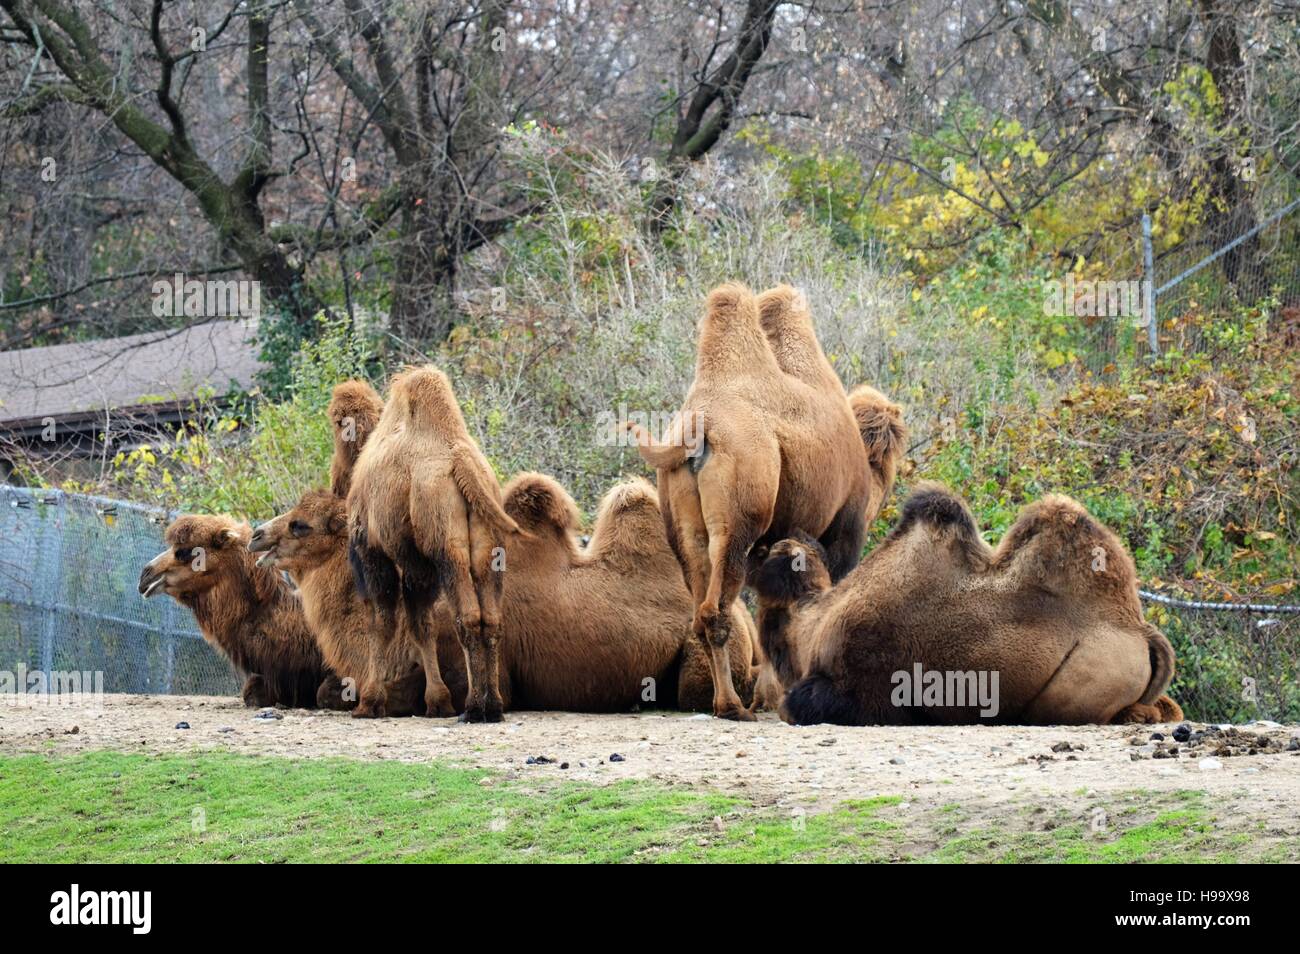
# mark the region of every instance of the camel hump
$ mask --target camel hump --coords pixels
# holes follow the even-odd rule
[[[1167,700],[1179,713],[1176,719],[1170,718],[1164,721],[1181,721],[1181,710],[1173,700],[1163,695],[1175,675],[1175,655],[1172,645],[1162,631],[1148,623],[1145,628],[1152,671],[1151,679],[1140,701],[1144,704],[1160,706],[1161,700]],[[1166,710],[1162,708],[1162,715],[1166,714]]]
[[[777,324],[784,324],[784,319],[792,315],[798,315],[805,318],[810,318],[806,299],[798,290],[787,284],[781,284],[761,293],[757,300],[761,322],[765,329]]]
[[[508,482],[503,493],[503,506],[505,513],[522,527],[532,529],[548,525],[563,532],[576,531],[581,524],[576,504],[568,493],[554,478],[536,472],[526,472],[517,475]]]
[[[997,563],[1015,562],[1024,576],[1056,590],[1095,594],[1112,601],[1116,609],[1140,617],[1136,573],[1131,557],[1114,533],[1092,517],[1080,503],[1065,495],[1051,494],[1025,507],[998,547]]]
[[[500,488],[494,475],[478,450],[468,443],[460,442],[453,447],[451,462],[451,473],[454,481],[472,511],[501,533],[516,534],[522,532],[520,527],[506,512],[502,505]]]
[[[971,513],[963,500],[944,485],[932,482],[923,482],[910,494],[904,503],[900,519],[894,530],[894,534],[903,534],[915,524],[924,524],[938,529],[951,528],[964,535],[968,534],[978,537],[978,529]]]
[[[333,388],[329,409],[330,417],[345,416],[377,418],[383,407],[382,399],[372,385],[362,379],[351,379],[338,384]]]
[[[643,557],[655,553],[668,553],[669,547],[663,524],[657,492],[647,481],[639,478],[615,484],[602,498],[586,551],[592,558],[599,559],[618,554],[629,554]]]

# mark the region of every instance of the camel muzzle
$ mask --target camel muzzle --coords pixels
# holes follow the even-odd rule
[[[152,564],[147,564],[141,572],[138,584],[138,592],[145,599],[151,598],[161,592],[163,588],[164,576],[153,568]]]
[[[256,565],[261,567],[273,564],[276,558],[276,542],[266,532],[266,523],[254,529],[247,547],[250,552],[262,554],[256,561]]]

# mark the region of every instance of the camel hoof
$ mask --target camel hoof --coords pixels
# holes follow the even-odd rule
[[[462,723],[481,723],[487,721],[485,711],[482,706],[469,707],[458,717],[458,721]]]
[[[714,713],[716,718],[734,721],[756,721],[756,715],[743,706],[736,706]]]
[[[426,704],[425,716],[431,718],[445,718],[457,716],[456,710],[449,700],[445,700],[440,702]]]
[[[488,706],[484,711],[484,721],[490,723],[499,723],[503,721],[504,717],[504,711],[502,707],[498,706]]]
[[[276,702],[263,676],[259,674],[252,674],[247,679],[242,689],[242,698],[245,706],[253,708],[264,708],[273,706]]]
[[[374,706],[363,704],[353,710],[351,714],[351,718],[381,718],[385,717],[385,709],[381,706]]]

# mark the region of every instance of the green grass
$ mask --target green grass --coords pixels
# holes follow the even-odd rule
[[[648,782],[625,782],[603,786],[568,781],[553,767],[521,780],[507,780],[488,772],[429,763],[335,759],[294,760],[215,753],[158,756],[93,753],[67,757],[32,755],[0,757],[0,831],[5,834],[3,860],[17,862],[280,862],[447,861],[474,862],[743,862],[932,860],[937,861],[1101,861],[1233,860],[1248,837],[1217,834],[1200,793],[1165,797],[1151,819],[1133,817],[1133,804],[1152,805],[1155,796],[1131,797],[1113,810],[1111,831],[1099,835],[1061,809],[1029,808],[992,830],[970,827],[959,801],[926,811],[895,796],[843,803],[832,811],[806,814],[760,807],[741,797]]]

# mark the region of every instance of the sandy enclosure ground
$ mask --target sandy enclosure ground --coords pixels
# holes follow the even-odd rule
[[[897,794],[920,809],[957,803],[991,817],[1024,805],[1054,805],[1083,811],[1110,795],[1138,791],[1204,790],[1220,815],[1271,840],[1300,838],[1300,742],[1300,727],[1250,729],[1273,738],[1266,752],[1214,758],[1205,743],[1171,757],[1151,757],[1162,744],[1149,742],[1152,732],[1170,733],[1170,726],[1058,727],[790,727],[767,713],[756,723],[740,724],[677,713],[598,715],[528,712],[512,713],[499,725],[462,725],[448,719],[356,720],[344,713],[281,709],[264,719],[232,698],[107,695],[101,707],[57,707],[26,700],[0,705],[0,753],[69,754],[103,749],[147,753],[213,750],[303,758],[333,756],[363,759],[432,760],[490,770],[530,782],[566,778],[603,784],[625,779],[645,779],[743,794],[758,805],[808,811],[828,809],[847,799]],[[538,755],[554,761],[529,765]]]

